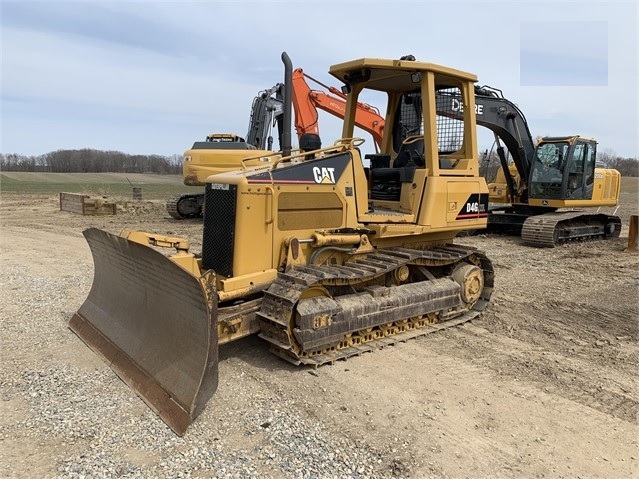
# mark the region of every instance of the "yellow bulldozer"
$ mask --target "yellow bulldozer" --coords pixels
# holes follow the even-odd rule
[[[218,345],[256,333],[270,345],[271,351],[291,363],[315,367],[475,319],[490,301],[495,276],[490,260],[481,250],[453,242],[458,232],[487,227],[488,190],[485,180],[479,176],[474,93],[475,74],[404,57],[400,60],[363,58],[331,66],[330,73],[340,81],[347,100],[342,137],[332,145],[312,151],[291,150],[291,109],[284,110],[283,151],[242,159],[242,168],[207,178],[201,254],[192,253],[187,239],[125,229],[119,236],[94,228],[83,231],[93,256],[95,277],[88,297],[70,321],[69,327],[110,366],[177,434],[182,436],[216,391],[218,380]],[[359,151],[363,141],[353,135],[359,96],[371,90],[383,93],[387,99],[384,134],[380,152],[371,156],[370,168],[365,168]],[[435,100],[437,92],[455,93],[463,104],[463,115],[454,118],[438,115]],[[291,60],[283,52],[285,95],[290,100]],[[419,118],[409,129],[403,120],[409,112]]]

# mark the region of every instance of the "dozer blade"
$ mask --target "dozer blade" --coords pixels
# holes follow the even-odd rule
[[[94,266],[94,280],[88,297],[68,325],[88,346],[105,359],[122,380],[127,383],[180,437],[203,409],[207,402],[216,391],[218,382],[217,309],[215,282],[197,278],[157,251],[149,247],[91,227],[83,232],[93,256]]]

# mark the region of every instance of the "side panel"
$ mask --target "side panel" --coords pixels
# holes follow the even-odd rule
[[[592,196],[593,201],[613,201],[615,205],[618,201],[620,190],[621,176],[617,170],[607,169],[596,169],[594,177],[593,195]]]
[[[328,191],[284,191],[279,194],[277,200],[277,230],[282,231],[291,231],[294,235],[297,231],[308,229],[329,229],[338,228],[343,225],[344,217],[344,203],[337,193],[332,189]]]
[[[423,195],[426,182],[426,171],[423,167],[415,170],[412,183],[403,184],[401,189],[400,204],[400,211],[406,211],[417,216]]]
[[[447,217],[448,224],[483,224],[487,221],[488,213],[488,194],[481,192],[480,182],[476,180],[474,181],[450,181],[447,186],[448,192],[447,200],[448,204]]]
[[[450,230],[461,230],[485,228],[487,224],[488,190],[484,180],[480,178],[463,178],[431,177],[427,179],[424,198],[418,221],[420,225],[429,226],[433,229]]]
[[[233,276],[238,277],[248,274],[259,272],[273,268],[276,260],[273,256],[273,231],[275,219],[275,193],[273,188],[269,185],[260,184],[256,185],[248,185],[244,182],[240,182],[237,186],[237,195],[236,218],[234,237]]]

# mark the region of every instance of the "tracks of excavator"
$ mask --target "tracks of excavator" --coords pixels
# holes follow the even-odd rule
[[[187,219],[200,218],[203,216],[202,207],[204,200],[204,195],[202,194],[197,195],[191,194],[186,195],[179,195],[169,198],[166,203],[166,210],[170,216],[176,219]]]
[[[492,293],[494,274],[491,261],[481,252],[473,248],[457,245],[449,245],[426,250],[388,248],[341,265],[295,266],[281,274],[265,293],[260,311],[257,315],[261,330],[260,337],[269,342],[274,353],[293,363],[316,366],[357,355],[463,323],[476,317],[485,307]],[[401,278],[400,284],[385,285],[393,282],[391,278]],[[418,276],[422,280],[415,282],[408,280]]]
[[[558,211],[560,212],[547,213],[530,217],[524,222],[521,233],[522,242],[529,245],[541,247],[553,247],[561,243],[578,240],[619,238],[621,230],[621,221],[619,217],[600,213],[592,214],[581,211]]]

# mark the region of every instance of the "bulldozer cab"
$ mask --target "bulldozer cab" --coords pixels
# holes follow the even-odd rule
[[[352,138],[355,125],[354,118],[360,94],[367,89],[386,93],[385,135],[383,139],[381,155],[388,155],[392,161],[396,159],[406,138],[420,137],[424,144],[422,156],[423,165],[417,165],[427,168],[432,176],[440,176],[442,169],[446,169],[445,175],[460,176],[476,174],[475,165],[478,156],[475,133],[476,124],[474,112],[475,107],[473,90],[476,79],[475,75],[439,65],[411,60],[394,60],[362,59],[330,67],[330,73],[346,84],[343,88],[348,94],[347,105],[342,137]],[[448,92],[460,99],[456,105],[460,116],[450,119],[438,113],[436,93]]]
[[[358,219],[364,223],[398,222],[419,224],[429,229],[455,230],[469,227],[459,222],[466,220],[475,222],[479,228],[484,227],[488,203],[487,187],[483,178],[479,178],[474,89],[475,75],[435,64],[415,61],[409,58],[400,60],[363,59],[332,66],[329,72],[345,84],[343,89],[348,95],[342,138],[352,138],[354,130],[356,109],[361,93],[371,90],[382,93],[386,99],[384,135],[380,152],[366,157],[370,160],[369,183],[369,211]],[[438,104],[446,98],[455,98],[455,115],[443,115]],[[440,203],[438,196],[443,194],[447,199],[447,212],[433,207]]]

